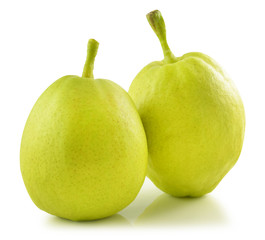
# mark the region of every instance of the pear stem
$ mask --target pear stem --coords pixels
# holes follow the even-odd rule
[[[96,40],[92,39],[91,38],[88,42],[87,49],[87,56],[85,64],[83,70],[82,77],[87,78],[94,78],[93,74],[94,64],[95,58],[97,54],[99,44]]]
[[[146,15],[148,21],[153,30],[157,36],[161,44],[164,55],[164,61],[170,63],[168,62],[173,62],[175,61],[175,57],[173,53],[171,51],[168,45],[166,37],[166,30],[165,23],[160,11],[158,10],[154,10]]]

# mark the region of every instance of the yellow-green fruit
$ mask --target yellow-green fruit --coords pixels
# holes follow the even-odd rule
[[[166,42],[165,25],[162,17],[159,11],[153,11],[147,15],[150,24],[160,40],[165,56],[164,60],[151,63],[141,70],[130,86],[129,93],[136,104],[146,132],[149,152],[148,176],[158,188],[174,196],[201,196],[212,191],[236,162],[240,154],[243,142],[245,126],[245,117],[243,103],[236,88],[231,80],[214,60],[201,53],[189,53],[179,57],[175,57],[170,50]]]
[[[127,93],[119,86],[111,81],[103,79],[93,79],[93,65],[98,46],[97,42],[91,39],[88,44],[88,56],[82,77],[74,76],[65,76],[54,82],[40,97],[31,111],[24,130],[21,144],[20,161],[21,171],[25,185],[32,200],[40,209],[57,216],[73,220],[89,220],[103,218],[115,214],[133,201],[141,188],[146,174],[148,152],[145,133],[140,118],[133,102]]]

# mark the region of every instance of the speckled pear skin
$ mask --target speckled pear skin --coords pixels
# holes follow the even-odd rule
[[[146,138],[140,117],[132,100],[124,90],[112,81],[101,79],[86,78],[75,76],[65,76],[54,82],[38,99],[29,116],[24,130],[21,144],[20,161],[22,175],[25,185],[32,200],[39,208],[51,214],[64,218],[77,221],[84,220],[92,220],[107,217],[116,213],[131,203],[137,195],[144,181],[146,174],[148,152]]]
[[[133,81],[129,89],[129,93],[136,105],[144,126],[148,142],[149,160],[147,174],[154,184],[163,191],[177,197],[199,197],[212,191],[238,160],[243,144],[245,125],[245,114],[243,104],[238,92],[233,82],[216,62],[205,54],[195,52],[186,54],[181,57],[175,57],[171,55],[169,60],[158,61],[151,63],[142,69]]]

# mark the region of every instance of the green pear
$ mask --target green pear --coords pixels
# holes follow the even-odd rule
[[[98,45],[97,41],[90,39],[88,43],[87,59],[83,71],[82,77],[71,75],[62,77],[56,81],[39,97],[30,114],[26,123],[22,138],[20,156],[20,163],[23,179],[28,192],[34,203],[41,209],[53,215],[72,220],[92,220],[107,217],[116,213],[132,202],[137,195],[143,183],[146,173],[148,154],[145,132],[139,115],[133,102],[127,93],[120,86],[109,80],[93,78],[93,72],[94,60],[97,53]]]
[[[150,63],[140,71],[131,84],[129,94],[135,102],[146,132],[149,155],[149,161],[147,171],[147,175],[157,187],[169,194],[179,197],[191,196],[197,197],[211,192],[234,165],[238,159],[242,148],[245,128],[245,116],[243,104],[238,92],[233,82],[217,63],[207,55],[196,52],[188,53],[180,57],[175,57],[167,44],[165,24],[160,12],[156,10],[147,14],[147,19],[160,41],[164,55],[164,60]]]

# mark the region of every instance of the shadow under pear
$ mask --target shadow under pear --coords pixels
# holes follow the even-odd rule
[[[219,224],[226,224],[228,221],[224,210],[215,198],[209,195],[204,196],[199,198],[176,198],[164,193],[162,193],[149,205],[137,219],[135,222],[135,225],[140,225],[144,226],[149,225],[154,226],[161,225],[159,226],[186,225]]]

